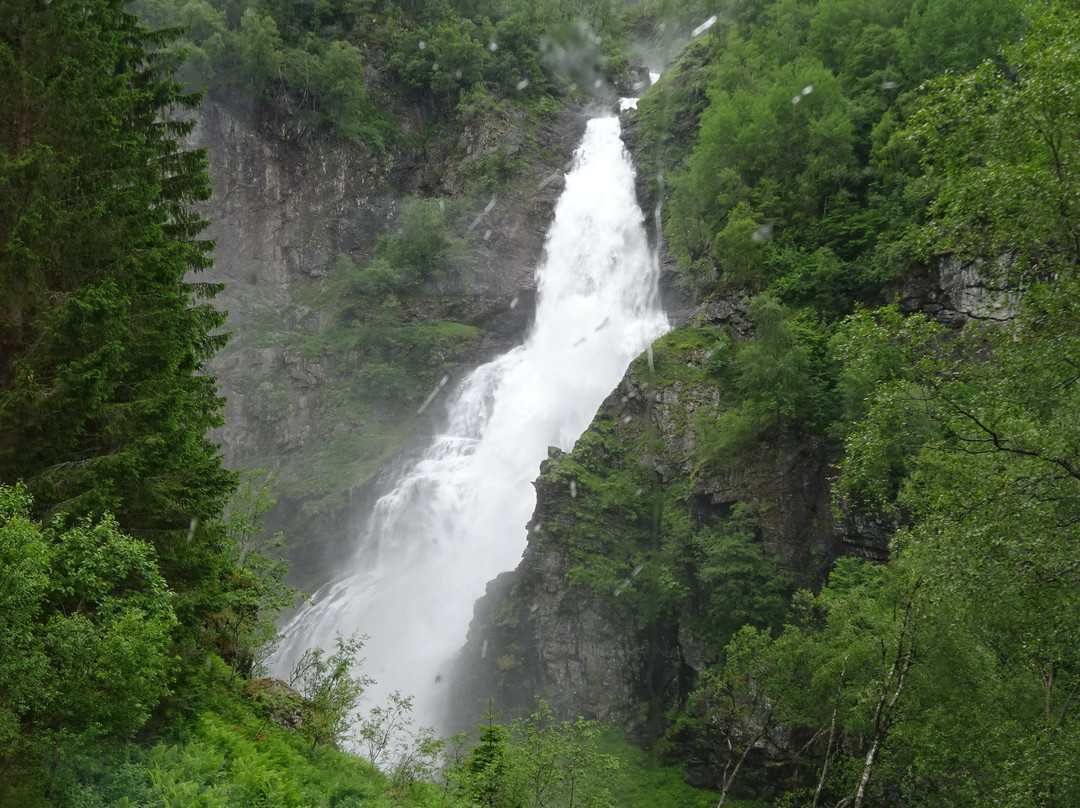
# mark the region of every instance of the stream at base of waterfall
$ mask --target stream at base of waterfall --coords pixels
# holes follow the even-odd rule
[[[444,430],[376,502],[357,540],[357,551],[339,578],[322,587],[283,629],[285,638],[268,663],[272,675],[285,679],[306,649],[316,646],[333,651],[336,635],[365,634],[364,672],[377,681],[366,692],[364,709],[384,703],[393,691],[414,697],[413,715],[416,726],[437,725],[446,675],[465,640],[474,605],[490,579],[517,566],[526,545],[526,526],[535,505],[533,482],[550,445],[568,452],[623,375],[629,363],[669,328],[658,302],[658,260],[648,244],[634,188],[634,169],[620,139],[617,116],[590,119],[566,179],[545,244],[545,255],[536,272],[538,294],[535,321],[525,343],[469,374],[447,401]]]

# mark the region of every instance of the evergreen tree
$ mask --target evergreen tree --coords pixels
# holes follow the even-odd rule
[[[186,275],[209,266],[211,243],[198,237],[206,223],[193,206],[211,193],[205,153],[183,149],[178,141],[195,125],[189,113],[199,100],[171,79],[174,67],[163,54],[171,32],[150,33],[116,0],[12,0],[0,19],[0,204],[0,466],[0,484],[24,480],[41,517],[64,514],[66,519],[113,512],[122,529],[155,545],[168,583],[182,593],[215,576],[218,535],[212,526],[235,484],[206,433],[221,421],[215,380],[203,373],[204,364],[226,338],[214,334],[225,316],[210,305],[216,286],[187,282]]]

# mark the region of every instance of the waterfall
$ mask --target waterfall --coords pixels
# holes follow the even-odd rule
[[[536,275],[538,292],[535,322],[524,344],[479,368],[463,381],[447,404],[446,429],[374,506],[351,563],[340,578],[324,586],[284,629],[285,639],[269,663],[273,674],[285,678],[306,647],[333,648],[336,634],[365,633],[365,672],[378,683],[368,691],[368,705],[381,704],[393,690],[415,697],[414,717],[420,724],[437,724],[442,677],[463,645],[474,604],[491,578],[516,566],[526,545],[526,526],[535,504],[533,481],[550,445],[569,451],[633,359],[668,328],[657,301],[658,262],[648,245],[635,195],[633,168],[620,140],[618,117],[592,118],[566,178]]]

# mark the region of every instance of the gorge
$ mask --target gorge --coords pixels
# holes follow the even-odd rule
[[[630,360],[647,348],[668,326],[657,306],[658,263],[648,244],[634,192],[634,172],[619,137],[618,117],[610,115],[591,119],[565,179],[536,277],[537,293],[535,321],[524,344],[471,372],[450,395],[443,431],[417,460],[408,460],[366,518],[348,574],[322,587],[284,628],[285,639],[270,663],[273,673],[286,678],[298,658],[313,644],[332,649],[335,634],[365,633],[366,670],[385,685],[368,688],[377,701],[394,688],[415,697],[415,714],[425,723],[445,725],[439,695],[452,685],[441,684],[463,642],[474,602],[488,580],[516,566],[525,544],[525,527],[533,508],[532,481],[550,445],[569,450]]]
[[[641,0],[10,0],[0,21],[0,391],[0,804],[40,808],[342,808],[967,807],[1070,808],[1080,803],[1080,221],[1080,15],[1075,0]]]

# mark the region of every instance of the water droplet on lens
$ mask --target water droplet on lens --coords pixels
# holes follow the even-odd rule
[[[751,240],[757,243],[762,243],[770,241],[773,236],[773,223],[767,223],[757,228],[751,235]]]
[[[693,30],[691,36],[694,37],[698,36],[713,26],[718,20],[717,15],[712,15]]]
[[[449,376],[444,375],[433,391],[428,396],[417,411],[417,415],[422,414],[424,411],[434,399],[441,389],[446,385],[449,380]]]
[[[554,171],[546,177],[538,184],[537,188],[541,189],[545,187],[558,179],[562,179],[563,175],[561,171]]]

